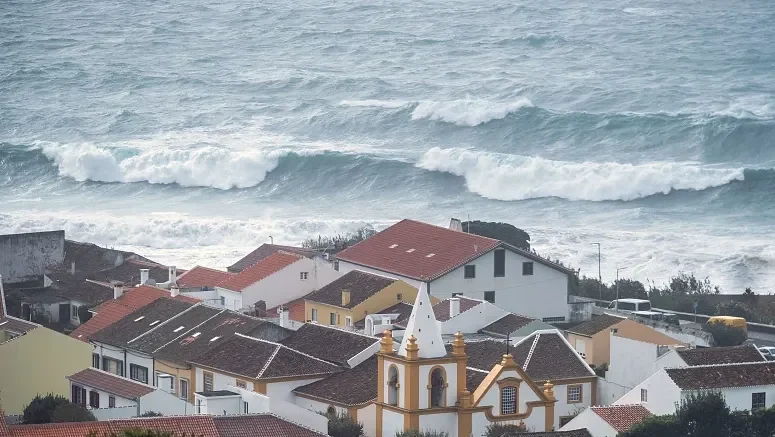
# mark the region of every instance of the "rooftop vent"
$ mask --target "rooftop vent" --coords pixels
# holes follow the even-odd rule
[[[216,336],[214,337],[209,341],[211,342],[215,341],[220,338],[220,336]]]
[[[411,253],[415,251],[415,249],[413,248],[406,250],[406,253]]]
[[[161,321],[159,320],[155,320],[154,322],[150,323],[149,327],[150,326],[154,326],[154,325],[159,323]]]
[[[390,249],[395,248],[399,245],[395,244],[393,244],[389,246]]]
[[[193,334],[192,337],[196,338],[197,337],[201,335],[201,332],[197,332]]]
[[[141,316],[139,317],[135,319],[134,318],[134,322],[137,322],[145,318],[143,317],[145,316]]]
[[[182,330],[183,328],[184,330],[184,326],[180,326],[173,331],[174,332],[176,333]]]
[[[426,258],[430,258],[434,256],[435,254],[436,253],[431,253],[427,255],[426,254]]]

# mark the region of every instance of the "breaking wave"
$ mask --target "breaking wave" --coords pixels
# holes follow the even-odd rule
[[[689,162],[682,163],[656,162],[640,164],[627,164],[612,162],[589,162],[577,163],[551,160],[535,157],[509,156],[457,148],[443,149],[435,147],[426,152],[417,165],[421,168],[433,171],[446,172],[465,178],[468,189],[486,198],[508,201],[547,197],[556,197],[571,200],[603,201],[618,200],[628,201],[657,194],[667,194],[675,190],[702,190],[744,180],[745,168],[716,168]]]
[[[528,98],[521,98],[513,102],[505,103],[496,103],[491,101],[467,99],[444,102],[422,102],[417,105],[411,115],[412,120],[426,119],[451,123],[461,126],[476,126],[490,121],[502,119],[510,114],[518,111],[523,108],[529,108],[535,106]]]

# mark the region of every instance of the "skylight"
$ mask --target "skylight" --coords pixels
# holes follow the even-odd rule
[[[179,326],[181,327],[176,328],[173,332],[177,333],[178,332],[183,329],[184,329],[184,326]]]
[[[201,332],[197,332],[193,334],[192,337],[196,338],[197,337],[201,335]]]
[[[431,253],[427,255],[426,254],[426,258],[430,258],[434,256],[435,254],[436,253]]]
[[[415,251],[415,249],[413,248],[406,250],[406,253],[411,253]]]
[[[157,320],[151,323],[150,324],[149,326],[153,326],[161,321],[159,320]]]
[[[145,316],[141,316],[139,317],[135,319],[134,318],[134,322],[137,322],[145,318],[143,317]]]
[[[389,246],[390,249],[395,248],[399,245],[395,244],[393,244]]]
[[[210,342],[215,341],[220,338],[220,336],[217,336],[213,337],[210,341]]]

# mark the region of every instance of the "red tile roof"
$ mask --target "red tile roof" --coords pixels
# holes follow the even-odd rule
[[[69,380],[77,384],[107,392],[114,395],[128,399],[135,399],[146,395],[155,391],[154,387],[139,383],[126,378],[120,377],[101,370],[88,368],[68,377]]]
[[[287,252],[279,251],[265,258],[256,264],[249,267],[238,274],[233,275],[223,282],[217,285],[220,287],[235,291],[241,291],[251,285],[262,280],[271,275],[296,262],[304,257]]]
[[[501,244],[500,241],[480,236],[407,219],[405,219],[359,243],[339,253],[337,259],[419,280],[432,280],[482,255]]]
[[[162,432],[167,432],[176,436],[181,435],[192,435],[204,437],[219,437],[219,434],[215,427],[211,416],[195,416],[177,416],[150,418],[144,419],[138,418],[118,420],[110,420],[110,424],[112,432],[117,433],[130,429],[149,429]]]
[[[452,318],[450,311],[450,299],[446,299],[433,306],[434,315],[437,320],[442,322],[447,321]],[[469,298],[462,296],[458,296],[460,303],[460,308],[459,310],[461,314],[483,303],[483,301]]]
[[[98,436],[110,435],[111,429],[109,422],[77,422],[73,423],[57,423],[30,425],[9,425],[10,437],[82,437],[87,436],[90,432],[94,432]]]
[[[269,244],[262,244],[262,245],[226,269],[233,273],[238,273],[247,268],[259,262],[265,258],[279,251],[283,251],[300,255],[310,258],[320,255],[318,251],[313,249],[289,246]]]
[[[214,286],[231,278],[235,274],[200,266],[197,266],[178,277],[177,282],[178,286],[182,288],[204,287]]]
[[[641,422],[652,414],[642,405],[636,403],[631,405],[614,405],[602,407],[590,407],[596,414],[608,423],[618,432],[625,432],[636,424]]]

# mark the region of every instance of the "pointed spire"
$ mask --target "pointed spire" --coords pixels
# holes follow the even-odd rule
[[[424,281],[418,291],[411,315],[407,323],[405,332],[398,353],[401,356],[408,357],[407,352],[407,347],[410,337],[414,337],[414,343],[419,350],[417,356],[420,358],[434,358],[447,356],[447,353],[441,335],[440,329],[434,314],[427,289],[427,285]]]

